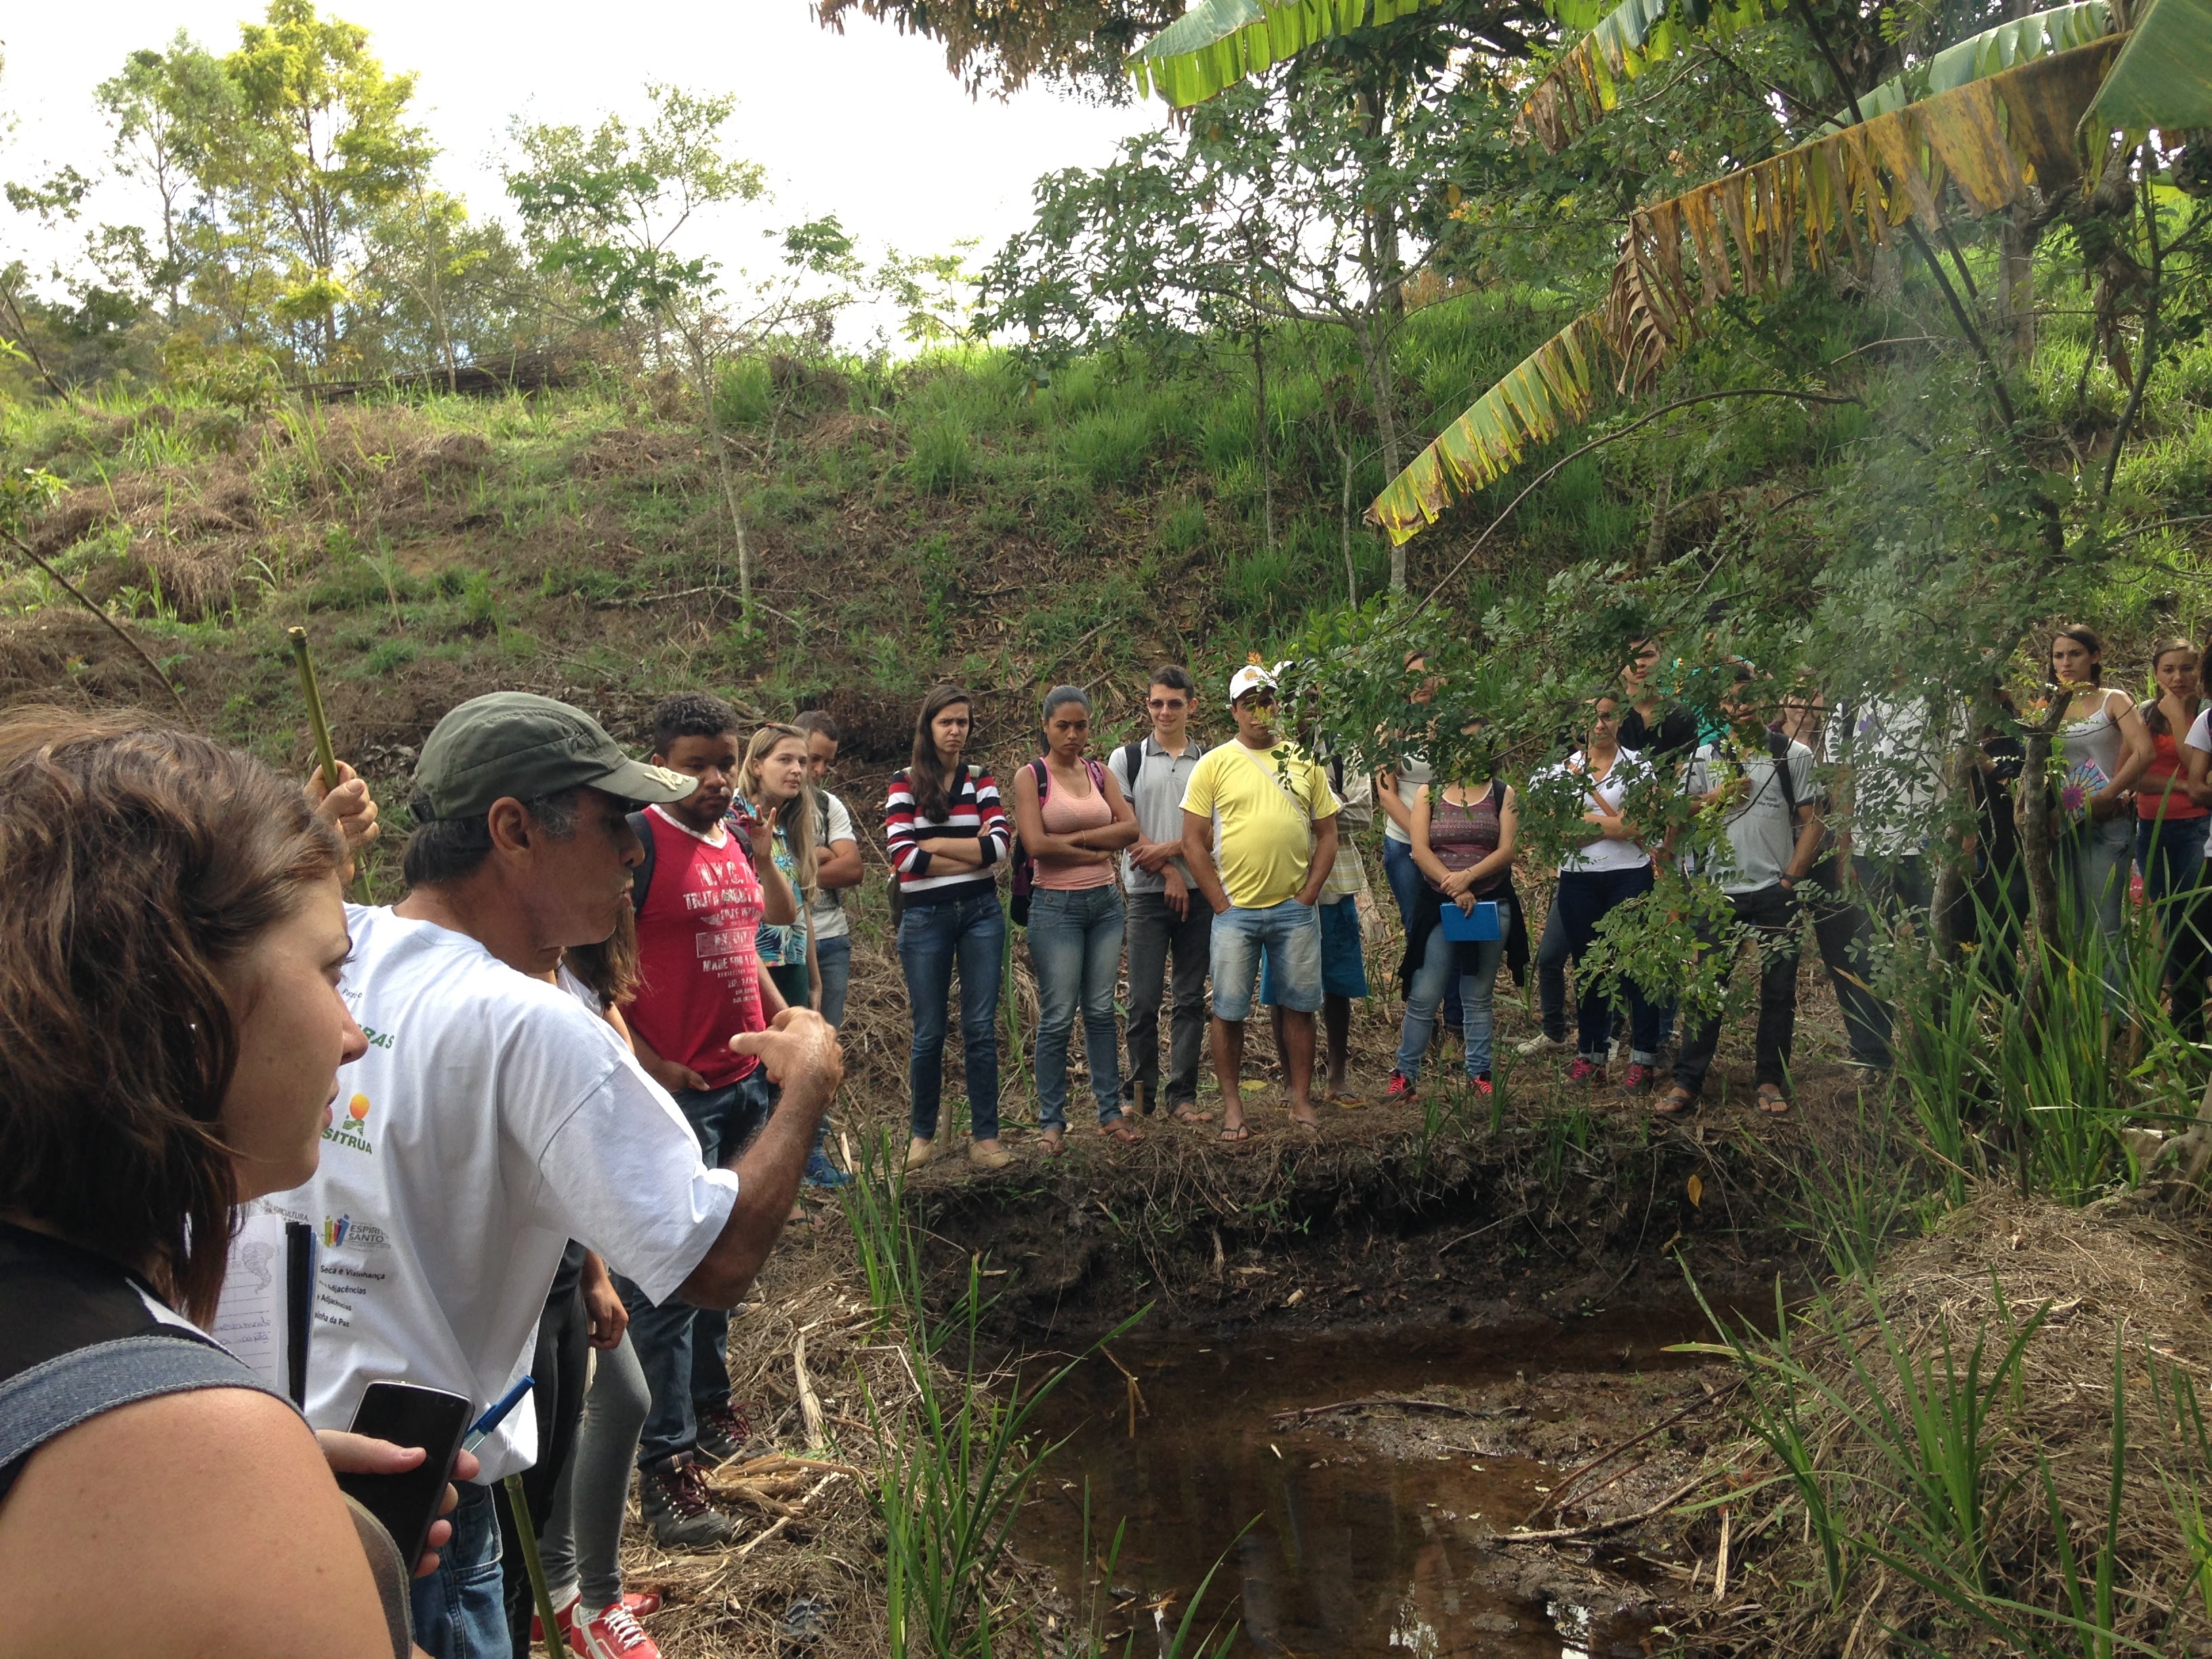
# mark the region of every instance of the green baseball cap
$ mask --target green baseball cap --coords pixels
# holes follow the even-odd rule
[[[482,814],[502,797],[528,799],[586,785],[640,805],[684,799],[697,788],[696,778],[630,758],[597,721],[576,708],[551,698],[524,692],[499,692],[476,697],[454,708],[441,720],[423,745],[414,775],[415,815],[418,820],[467,818]]]

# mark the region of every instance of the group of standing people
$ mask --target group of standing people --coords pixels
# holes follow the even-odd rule
[[[1221,1137],[1238,1141],[1250,1135],[1237,1085],[1256,986],[1285,1057],[1292,1121],[1310,1127],[1318,1122],[1310,1094],[1318,1015],[1327,1031],[1330,1085],[1342,1088],[1351,1001],[1367,994],[1357,897],[1367,886],[1356,848],[1340,836],[1340,818],[1372,814],[1366,781],[1311,754],[1278,729],[1275,676],[1255,664],[1237,671],[1227,690],[1237,735],[1212,749],[1190,728],[1196,684],[1181,665],[1161,665],[1147,680],[1149,731],[1100,760],[1091,754],[1092,707],[1081,688],[1054,687],[1041,708],[1042,751],[1012,776],[1012,811],[991,769],[968,759],[975,697],[955,685],[933,688],[917,717],[912,761],[890,781],[885,811],[900,957],[912,1008],[909,1169],[934,1157],[952,975],[961,981],[961,1042],[975,1164],[997,1169],[1012,1161],[998,1134],[998,1013],[1009,922],[998,890],[999,866],[1014,865],[1011,904],[1025,933],[1040,1006],[1033,1053],[1042,1144],[1048,1157],[1064,1150],[1070,1050],[1079,1017],[1098,1130],[1122,1144],[1141,1139],[1140,1119],[1158,1109],[1186,1124],[1213,1121],[1197,1103],[1202,1053],[1210,1045],[1223,1098]],[[1128,990],[1126,1069],[1115,1013],[1126,947]],[[1169,1004],[1168,1060],[1163,1073],[1159,1025],[1164,996]]]

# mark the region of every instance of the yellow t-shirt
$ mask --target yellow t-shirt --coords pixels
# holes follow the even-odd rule
[[[1214,819],[1214,859],[1232,904],[1243,908],[1266,908],[1293,898],[1307,879],[1311,863],[1310,823],[1335,815],[1340,809],[1322,767],[1288,740],[1263,753],[1233,739],[1207,751],[1192,773],[1182,804],[1183,810]]]

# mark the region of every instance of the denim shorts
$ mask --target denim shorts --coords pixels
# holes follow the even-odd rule
[[[1326,995],[1354,1000],[1367,997],[1370,992],[1364,965],[1364,947],[1356,896],[1347,896],[1316,906],[1321,933],[1322,989]],[[1264,954],[1259,1000],[1264,1006],[1280,1006],[1273,951]]]
[[[1216,916],[1211,931],[1210,951],[1215,1017],[1238,1024],[1250,1018],[1255,981],[1264,950],[1273,973],[1279,1006],[1297,1012],[1313,1012],[1321,1007],[1323,989],[1322,934],[1315,908],[1290,900],[1266,908],[1252,909],[1233,906]]]

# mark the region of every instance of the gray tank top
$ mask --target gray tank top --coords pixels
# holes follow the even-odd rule
[[[2062,728],[2063,757],[2069,768],[2085,760],[2094,763],[2107,781],[2118,775],[2123,747],[2121,732],[2109,708],[2110,691],[2104,693],[2096,709],[2084,720],[2070,721]]]

